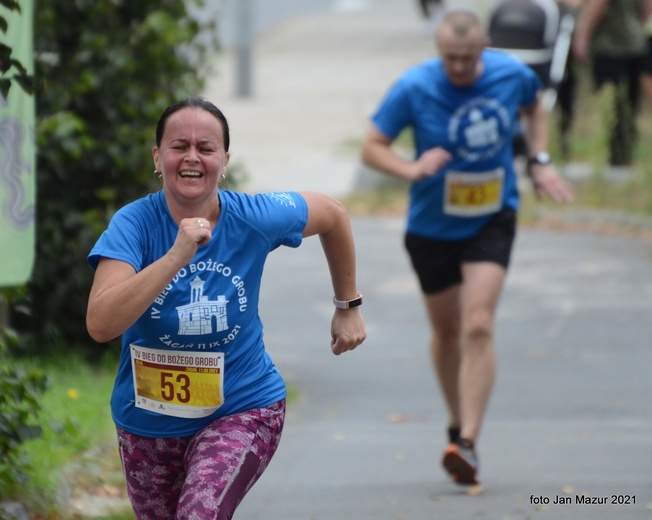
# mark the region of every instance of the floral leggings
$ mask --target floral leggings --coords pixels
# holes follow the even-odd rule
[[[224,520],[231,519],[236,508],[267,467],[279,444],[285,418],[285,399],[268,407],[255,409],[223,417],[210,424],[192,436],[180,438],[150,438],[138,436],[117,428],[118,443],[127,485],[128,494],[137,520]]]

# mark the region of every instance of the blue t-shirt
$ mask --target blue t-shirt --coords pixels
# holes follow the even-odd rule
[[[513,165],[512,140],[521,108],[532,105],[541,86],[539,78],[530,68],[506,53],[487,49],[480,55],[484,68],[480,76],[472,85],[465,87],[453,86],[446,76],[441,59],[431,59],[406,71],[391,88],[372,119],[377,129],[393,140],[406,128],[412,128],[416,157],[433,147],[444,147],[453,157],[452,161],[434,176],[411,184],[407,228],[408,233],[439,240],[460,240],[476,235],[496,211],[505,208],[518,209],[517,180]],[[480,199],[493,194],[498,198],[496,204],[483,204]]]
[[[210,243],[200,246],[192,261],[180,270],[142,316],[122,336],[122,349],[119,368],[111,400],[112,415],[117,426],[138,435],[152,437],[179,437],[191,435],[219,417],[249,409],[267,406],[285,397],[285,384],[265,349],[262,324],[258,314],[259,291],[264,264],[268,253],[282,245],[299,247],[308,216],[308,209],[304,198],[296,192],[249,195],[220,190],[221,212]],[[138,272],[162,257],[173,245],[179,229],[169,213],[163,192],[159,191],[127,205],[117,212],[88,256],[90,266],[96,268],[101,258],[117,259],[129,263]],[[192,368],[193,374],[166,371],[155,363],[159,358],[168,363],[184,365],[185,360],[197,359],[206,354],[223,357],[223,405],[206,417],[184,417],[165,415],[155,411],[164,394],[174,403],[188,395],[189,388],[182,388],[199,372],[209,372],[214,369]],[[146,377],[161,377],[160,387],[152,390],[154,399],[147,399],[149,382],[136,381],[132,367],[134,351],[142,347],[151,357]],[[135,385],[144,388],[139,402],[137,407]]]

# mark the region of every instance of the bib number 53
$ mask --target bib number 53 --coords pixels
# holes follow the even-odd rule
[[[187,403],[191,400],[190,387],[190,379],[188,375],[181,373],[177,374],[176,378],[174,373],[162,371],[161,374],[161,397],[166,401],[171,401],[176,400],[181,403]]]

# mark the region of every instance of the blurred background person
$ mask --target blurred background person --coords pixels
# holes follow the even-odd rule
[[[576,84],[571,57],[571,43],[575,25],[576,11],[579,4],[579,0],[502,0],[494,5],[489,15],[488,28],[491,48],[499,49],[514,55],[533,69],[539,76],[545,89],[543,99],[545,109],[555,114],[554,122],[559,126],[559,142],[564,159],[568,159],[569,149],[569,135],[573,117]],[[522,132],[519,128],[514,137],[515,156],[528,158],[529,152]]]
[[[652,0],[646,0],[645,10],[646,23],[645,27],[646,37],[646,48],[645,55],[643,60],[641,81],[643,94],[647,102],[652,104]]]
[[[606,85],[614,85],[613,126],[609,130],[609,164],[615,167],[631,166],[633,162],[637,130],[636,119],[639,107],[641,88],[641,74],[646,43],[645,26],[647,0],[587,0],[582,5],[573,41],[573,55],[579,62],[590,63],[595,89],[599,90]]]

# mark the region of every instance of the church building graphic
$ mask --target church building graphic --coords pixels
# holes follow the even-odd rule
[[[179,322],[179,335],[197,335],[208,334],[225,330],[228,328],[226,305],[228,302],[223,295],[219,295],[216,301],[209,301],[207,296],[203,295],[204,282],[198,275],[190,283],[190,304],[177,307]]]

